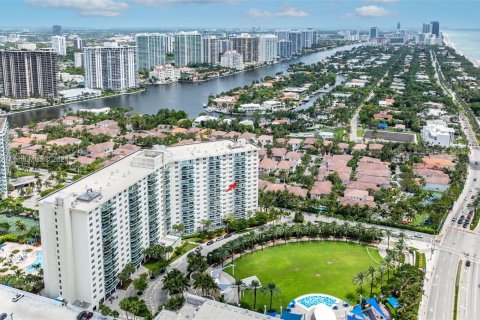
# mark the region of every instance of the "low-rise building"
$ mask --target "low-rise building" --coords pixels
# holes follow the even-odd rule
[[[444,147],[448,147],[452,144],[454,136],[455,129],[448,127],[446,123],[442,121],[427,121],[427,125],[422,128],[421,133],[422,138],[426,144],[432,146],[436,145]]]

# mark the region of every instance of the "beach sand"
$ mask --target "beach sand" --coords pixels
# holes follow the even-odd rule
[[[455,47],[455,45],[450,39],[448,36],[448,33],[443,33],[443,42],[444,42],[446,46],[450,47],[455,50],[456,53],[465,57],[470,61],[471,61],[474,66],[478,68],[479,66],[480,68],[480,60],[474,59],[469,57],[465,55],[462,51]]]

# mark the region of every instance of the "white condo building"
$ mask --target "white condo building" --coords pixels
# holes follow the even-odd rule
[[[422,128],[421,132],[421,136],[425,144],[432,146],[436,145],[444,147],[449,147],[453,141],[454,137],[455,129],[453,128],[449,128],[446,123],[440,120],[429,120],[426,125]]]
[[[113,43],[105,43],[108,45],[103,47],[86,47],[83,49],[85,74],[85,88],[95,89],[119,91],[137,86],[136,70],[136,51],[134,46],[119,46]]]
[[[137,55],[138,65],[137,63],[138,71],[149,70],[156,66],[165,64],[166,44],[167,40],[167,36],[163,34],[155,33],[142,33],[135,36]]]
[[[219,39],[213,36],[207,36],[203,38],[202,39],[202,51],[203,55],[202,62],[205,63],[214,65],[218,65],[220,62],[219,43]]]
[[[83,67],[83,53],[81,52],[75,52],[74,55],[74,66],[75,68],[79,68]]]
[[[259,38],[259,56],[258,60],[260,63],[269,62],[275,61],[278,55],[277,53],[277,49],[278,37],[274,35],[261,35]]]
[[[234,50],[231,50],[226,52],[222,55],[220,64],[223,67],[240,70],[244,70],[244,63],[242,54],[241,54]]]
[[[52,36],[51,40],[52,46],[52,47],[57,54],[60,55],[65,56],[66,54],[66,42],[65,37],[61,36]]]
[[[175,34],[175,51],[174,49],[175,65],[178,67],[182,67],[187,66],[193,64],[198,64],[202,63],[203,56],[202,51],[202,37],[200,33],[196,32],[182,32]]]
[[[8,196],[8,181],[10,162],[9,137],[9,128],[7,118],[3,117],[0,117],[0,200]]]
[[[50,297],[62,296],[68,303],[78,304],[86,302],[91,310],[96,307],[115,291],[118,283],[117,274],[130,262],[137,268],[143,260],[142,250],[151,245],[161,242],[161,238],[170,233],[174,224],[184,224],[186,233],[196,232],[202,227],[201,219],[210,219],[214,228],[220,226],[225,215],[233,215],[238,218],[246,217],[248,212],[256,210],[258,201],[258,148],[242,141],[237,142],[221,141],[169,147],[157,147],[151,150],[141,150],[110,165],[40,200],[40,224],[42,241],[45,294]],[[234,182],[237,187],[232,191],[226,191]]]

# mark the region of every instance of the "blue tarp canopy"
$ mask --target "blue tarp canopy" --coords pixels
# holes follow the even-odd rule
[[[378,312],[386,319],[389,319],[389,317],[383,312],[381,308],[377,302],[375,298],[371,298],[366,300],[366,302],[369,304]]]
[[[354,309],[350,312],[354,315],[359,319],[364,319],[364,316],[361,309],[361,305],[359,304],[354,307]]]
[[[285,310],[283,310],[281,315],[281,319],[286,320],[301,320],[303,315],[296,314],[290,313]]]
[[[395,309],[399,308],[400,306],[400,304],[397,299],[393,297],[388,297],[390,298],[387,298],[388,303]]]

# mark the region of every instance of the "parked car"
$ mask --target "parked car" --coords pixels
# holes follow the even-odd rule
[[[6,317],[9,316],[5,313],[1,313],[3,314],[0,314],[0,320],[4,320],[8,318]]]
[[[456,221],[456,217],[453,217],[452,220],[452,222],[455,222]]]
[[[471,261],[469,260],[466,261],[466,266],[469,267],[470,267],[471,263]]]
[[[86,319],[87,315],[87,311],[83,311],[79,313],[76,318],[78,320],[86,320],[87,318]]]
[[[423,235],[419,233],[415,233],[414,236],[414,237],[419,238],[423,238]]]
[[[195,250],[196,251],[200,251],[204,248],[202,246],[198,246]]]
[[[209,246],[213,244],[214,242],[215,241],[211,240],[207,242],[208,247]]]
[[[234,234],[233,233],[229,233],[224,236],[225,239],[230,237]]]
[[[465,228],[467,228],[468,224],[468,222],[465,222],[462,227]]]
[[[217,238],[216,241],[220,241],[223,240],[223,236],[221,236]]]
[[[25,294],[20,294],[20,293],[16,295],[14,295],[16,296],[12,298],[12,302],[16,302],[25,296],[23,295]]]

